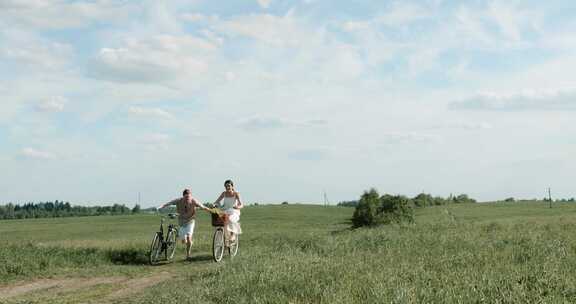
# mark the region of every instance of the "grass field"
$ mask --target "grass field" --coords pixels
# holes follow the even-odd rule
[[[417,209],[415,225],[349,230],[353,208],[301,205],[253,206],[243,209],[241,245],[238,256],[217,265],[211,261],[210,251],[212,231],[207,213],[199,217],[196,228],[193,261],[186,263],[182,246],[177,250],[175,263],[153,267],[146,265],[146,253],[149,241],[159,222],[159,216],[148,214],[125,216],[45,219],[0,221],[0,303],[354,303],[576,303],[576,239],[573,232],[576,227],[576,204],[555,205],[551,210],[546,204],[499,203],[443,206]],[[16,292],[27,287],[30,292]]]

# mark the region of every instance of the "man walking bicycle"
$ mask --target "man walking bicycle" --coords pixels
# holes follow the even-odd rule
[[[198,207],[206,211],[210,212],[210,209],[206,207],[192,196],[190,189],[185,189],[183,192],[183,197],[172,200],[157,207],[158,210],[171,205],[176,205],[176,209],[179,216],[178,220],[179,222],[179,239],[182,240],[182,243],[186,243],[186,258],[188,261],[191,257],[191,248],[193,241],[193,235],[195,224],[196,207]]]

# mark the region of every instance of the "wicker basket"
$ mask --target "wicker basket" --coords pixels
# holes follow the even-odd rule
[[[219,226],[224,226],[228,221],[228,215],[226,214],[222,214],[212,213],[211,216],[212,222],[212,226],[218,227]]]

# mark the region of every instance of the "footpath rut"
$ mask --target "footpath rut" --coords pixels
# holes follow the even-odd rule
[[[102,284],[117,284],[120,288],[98,299],[99,302],[112,300],[124,297],[140,292],[146,288],[160,283],[173,277],[169,272],[159,272],[140,278],[114,277],[80,278],[52,279],[43,279],[31,282],[17,284],[0,287],[0,303],[9,300],[17,299],[18,297],[25,296],[33,292],[54,293],[58,293],[85,289],[94,286]]]

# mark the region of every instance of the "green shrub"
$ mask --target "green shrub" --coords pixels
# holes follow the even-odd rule
[[[411,200],[407,197],[398,195],[394,196],[386,194],[381,197],[375,189],[371,189],[362,195],[360,199],[353,215],[352,222],[354,227],[371,226],[375,226],[385,224],[408,222],[413,222],[413,212]]]
[[[368,191],[364,193],[361,197],[355,210],[353,215],[352,222],[354,227],[370,226],[374,226],[378,224],[377,221],[378,216],[377,215],[379,204],[379,195],[377,191],[373,188]]]

